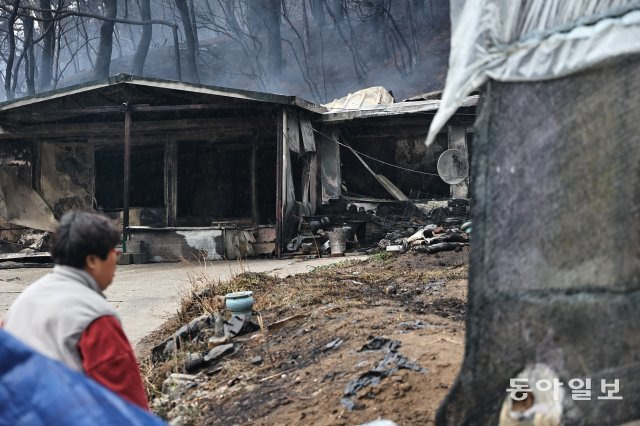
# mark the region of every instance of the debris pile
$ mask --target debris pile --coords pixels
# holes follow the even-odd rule
[[[459,251],[464,247],[469,245],[469,238],[467,232],[457,228],[453,228],[446,230],[442,227],[434,224],[430,224],[417,230],[414,228],[408,228],[404,231],[399,230],[386,234],[385,239],[379,240],[378,247],[384,249],[388,252],[397,252],[401,253],[410,249],[414,251],[431,254],[443,251],[449,251],[454,250]],[[470,222],[464,223],[464,229],[470,231],[471,227]]]
[[[288,253],[307,257],[340,256],[365,253],[369,254],[381,250],[402,253],[410,249],[431,253],[449,250],[456,250],[468,244],[467,234],[471,231],[462,227],[469,218],[469,199],[454,199],[438,201],[430,200],[387,201],[368,202],[364,200],[346,198],[332,201],[316,215],[302,217],[298,233],[287,246]]]

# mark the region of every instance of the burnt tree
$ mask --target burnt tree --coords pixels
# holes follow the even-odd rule
[[[109,74],[111,59],[113,44],[113,31],[116,22],[112,20],[116,18],[117,10],[117,0],[103,0],[104,10],[104,17],[108,19],[102,21],[100,29],[100,37],[94,72],[94,77],[98,79],[108,78]]]
[[[181,17],[183,31],[185,35],[187,56],[185,63],[187,80],[194,82],[199,82],[199,77],[196,62],[196,36],[193,31],[193,26],[191,22],[191,16],[188,5],[186,0],[174,0]]]
[[[144,66],[152,38],[152,24],[147,24],[142,26],[142,35],[137,46],[132,65],[132,74],[143,75]],[[142,21],[149,21],[151,18],[151,9],[150,0],[140,0],[140,10]]]
[[[43,30],[42,51],[40,59],[38,90],[42,90],[46,88],[51,84],[53,76],[54,55],[55,43],[55,24],[53,20],[53,14],[51,11],[51,0],[40,0],[39,5],[41,10],[41,15]]]

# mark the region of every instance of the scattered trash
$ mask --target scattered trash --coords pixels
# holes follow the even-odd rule
[[[204,362],[210,364],[231,353],[234,351],[235,347],[233,343],[228,343],[230,344],[222,345],[218,346],[210,350],[203,358]]]
[[[207,342],[207,346],[209,349],[213,349],[215,347],[225,344],[229,343],[230,340],[228,336],[218,337],[214,336],[209,338]]]
[[[403,328],[406,330],[414,330],[426,328],[428,325],[425,323],[419,320],[413,320],[415,321],[406,322],[402,322],[398,324],[398,326]]]
[[[167,395],[172,399],[176,398],[182,394],[189,389],[190,389],[198,385],[196,381],[197,377],[198,376],[186,374],[172,373],[162,384],[162,393]]]
[[[260,329],[260,327],[247,319],[244,315],[233,315],[229,320],[224,322],[224,335],[231,338],[241,335],[250,333],[256,331]]]
[[[379,419],[359,425],[360,426],[398,426],[396,423],[390,420],[382,419]]]
[[[427,246],[419,246],[414,248],[415,251],[427,253],[432,254],[444,251],[450,251],[459,250],[468,245],[467,243],[451,242],[445,242]]]
[[[426,370],[397,352],[401,344],[399,341],[378,336],[376,337],[371,337],[369,342],[362,346],[361,351],[371,351],[382,350],[385,354],[384,358],[372,369],[362,374],[356,379],[350,381],[345,388],[341,402],[350,411],[364,408],[364,406],[353,401],[353,397],[362,389],[370,386],[379,384],[383,379],[395,373],[400,369],[407,369],[419,372],[426,372]]]
[[[269,325],[266,327],[270,331],[276,331],[289,325],[299,322],[304,319],[308,317],[308,314],[298,314],[283,319]]]
[[[186,371],[189,373],[193,373],[197,371],[202,368],[205,364],[204,358],[201,354],[197,353],[187,353],[185,359],[184,366]]]
[[[263,362],[263,358],[260,356],[254,356],[250,361],[252,364],[257,365],[261,364]]]
[[[373,351],[378,350],[393,351],[397,350],[400,346],[400,342],[396,340],[392,340],[388,338],[377,336],[378,337],[369,336],[370,341],[361,347],[360,352],[365,351]]]
[[[343,344],[344,340],[345,339],[340,338],[336,338],[328,343],[322,347],[321,351],[326,351],[337,348]]]

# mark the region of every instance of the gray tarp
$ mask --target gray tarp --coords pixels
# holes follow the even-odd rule
[[[454,0],[452,7],[453,32],[448,74],[441,105],[431,125],[427,139],[427,145],[431,144],[439,130],[443,127],[468,94],[490,79],[506,82],[540,81],[566,76],[620,56],[640,52],[640,0],[482,0],[466,1],[461,9],[459,0]]]

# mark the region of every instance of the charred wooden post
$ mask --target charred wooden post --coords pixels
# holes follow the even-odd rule
[[[252,218],[253,224],[257,226],[259,223],[258,198],[257,185],[257,154],[258,132],[257,129],[252,139],[251,164],[251,206]]]
[[[130,168],[131,122],[131,113],[128,105],[126,105],[124,128],[124,175],[123,198],[123,251],[126,252],[126,243],[128,235],[129,219],[129,186]]]
[[[170,227],[175,226],[177,214],[177,143],[168,135],[165,145],[165,157],[164,161],[165,167],[165,189],[166,211],[166,226]]]
[[[286,176],[284,170],[284,150],[288,149],[286,145],[287,142],[285,133],[287,128],[287,114],[285,108],[280,108],[277,121],[277,152],[276,156],[277,160],[277,171],[276,206],[276,243],[275,252],[277,257],[280,257],[282,253],[283,235],[283,218],[284,202],[283,204],[285,182],[284,180]]]

